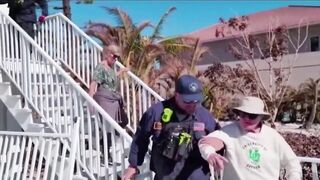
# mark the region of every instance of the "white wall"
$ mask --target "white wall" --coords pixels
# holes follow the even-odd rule
[[[293,86],[294,87],[298,87],[301,83],[305,82],[308,78],[312,78],[316,79],[320,78],[320,53],[318,50],[317,52],[313,52],[299,53],[299,54],[294,64],[293,63],[293,68],[292,75],[289,81],[289,85]],[[265,61],[261,60],[256,60],[255,63],[256,63],[264,81],[268,83],[268,75],[267,64]],[[286,55],[283,59],[282,63],[282,67],[288,67],[290,63],[290,61],[294,60],[294,54],[290,54],[292,55]],[[221,63],[227,65],[234,67],[238,64],[242,64],[244,68],[248,68],[245,61],[230,61],[232,62]],[[211,64],[206,64],[208,65],[198,65],[197,68],[198,70],[203,71],[208,68]],[[248,62],[251,64],[251,61]]]
[[[228,48],[230,44],[237,46],[238,46],[237,43],[234,38],[228,38],[230,39],[225,39],[214,41],[209,42],[205,42],[201,45],[208,47],[209,48],[209,52],[204,55],[198,65],[204,65],[211,64],[215,62],[219,62],[224,63],[226,62],[239,61],[229,52]],[[310,52],[311,52],[310,43],[310,37],[316,36],[320,36],[320,24],[314,24],[309,26],[308,31],[308,35],[307,39],[301,48],[300,47],[299,53]],[[296,43],[297,45],[296,40],[298,36],[298,29],[296,28],[292,28],[294,29],[290,29],[290,36],[295,45]],[[306,28],[304,27],[300,29],[301,31],[300,43],[302,40],[302,38],[304,38],[306,34],[305,33]],[[258,34],[254,36],[258,39],[265,39],[266,33],[261,33],[263,34]],[[289,45],[289,53],[291,54],[295,53],[295,50],[291,47],[293,46]],[[259,51],[254,54],[259,55]]]

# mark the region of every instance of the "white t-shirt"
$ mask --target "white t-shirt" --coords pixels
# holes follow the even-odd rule
[[[301,166],[299,161],[289,145],[279,133],[273,129],[265,125],[262,125],[261,132],[257,133],[246,132],[242,130],[238,122],[235,122],[225,126],[220,130],[209,133],[208,137],[215,137],[221,139],[224,143],[226,147],[226,152],[225,156],[229,161],[229,163],[225,164],[225,168],[223,172],[223,180],[279,180],[280,168],[285,168],[288,180],[301,180],[302,174]],[[208,149],[210,149],[209,145],[201,145],[200,148],[201,153],[203,153]]]

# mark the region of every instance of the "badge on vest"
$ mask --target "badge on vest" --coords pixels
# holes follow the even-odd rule
[[[170,120],[173,113],[173,112],[174,111],[169,108],[165,108],[163,111],[162,117],[162,121],[165,123],[168,123]]]
[[[153,127],[154,130],[161,130],[162,128],[162,123],[160,122],[154,122]]]
[[[194,122],[193,129],[195,131],[204,131],[205,129],[205,124],[201,122]]]

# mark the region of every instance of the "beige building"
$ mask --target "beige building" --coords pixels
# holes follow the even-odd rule
[[[248,23],[247,32],[256,36],[257,38],[266,36],[270,29],[282,25],[286,26],[295,44],[297,44],[298,34],[300,29],[300,43],[306,36],[306,39],[299,50],[299,54],[293,66],[293,74],[290,81],[290,85],[296,86],[310,77],[315,78],[320,78],[320,6],[290,6],[267,11],[260,12],[248,15]],[[228,64],[232,66],[239,63],[244,64],[246,62],[237,60],[228,50],[228,46],[231,44],[235,44],[235,40],[241,36],[240,32],[236,32],[231,29],[226,33],[224,37],[214,35],[219,31],[224,24],[220,23],[197,31],[189,34],[188,36],[197,37],[203,45],[209,47],[210,51],[204,55],[202,60],[197,67],[202,71],[215,62],[220,62]],[[284,58],[285,66],[288,66],[289,62],[294,59],[295,49],[291,46],[289,46],[289,54]],[[262,74],[267,74],[262,71],[266,71],[266,64],[261,60],[256,60],[259,65]]]

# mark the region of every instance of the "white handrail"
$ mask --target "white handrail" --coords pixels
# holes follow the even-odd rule
[[[154,96],[157,100],[162,101],[165,99],[163,98],[152,89],[146,84],[138,77],[131,71],[128,71],[127,74],[134,80],[149,92],[150,92],[150,94]],[[120,67],[121,68],[125,68],[125,66],[118,61],[116,61],[116,65]]]
[[[47,16],[46,19],[47,20],[51,19],[52,18],[56,18],[54,17],[58,16],[68,23],[69,24],[74,28],[75,28],[77,32],[81,34],[83,36],[89,41],[97,48],[102,51],[102,47],[95,41],[91,38],[82,30],[68,18],[62,13],[60,11],[59,13]]]
[[[298,157],[301,162],[305,162],[314,163],[320,164],[320,158],[310,157]]]

